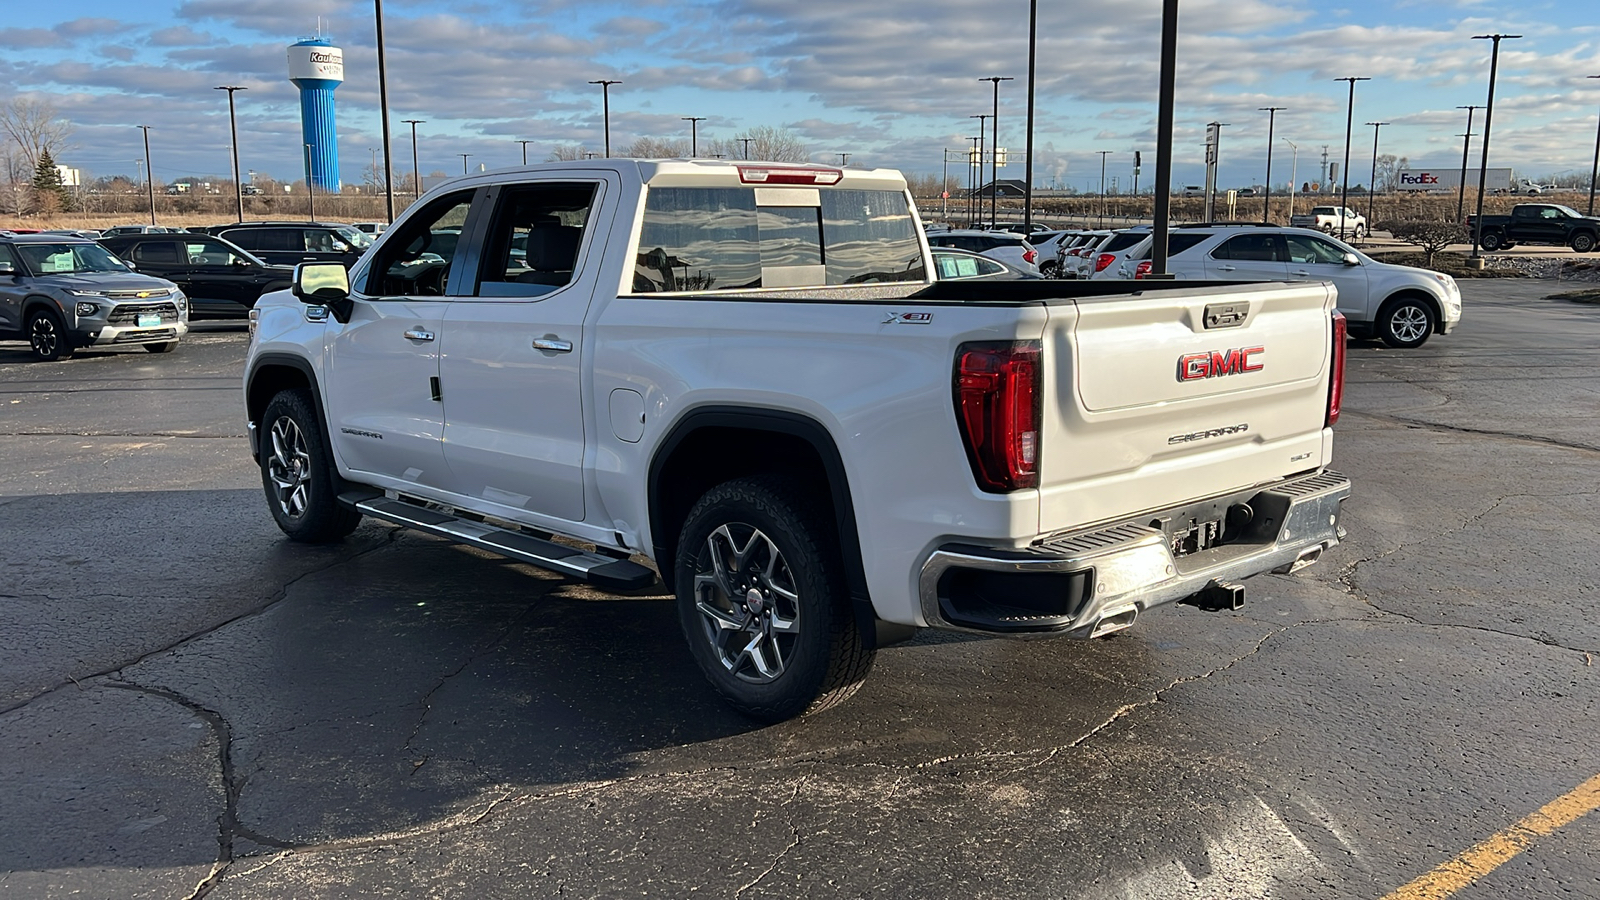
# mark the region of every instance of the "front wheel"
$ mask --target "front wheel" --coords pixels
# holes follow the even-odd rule
[[[696,662],[716,690],[736,709],[759,720],[775,722],[828,709],[853,695],[869,672],[875,650],[856,624],[830,519],[800,483],[772,475],[729,481],[707,492],[692,508],[682,528],[675,565],[675,584],[681,626]]]
[[[1589,233],[1579,233],[1572,238],[1571,247],[1575,252],[1582,253],[1588,253],[1594,250],[1596,245],[1596,235]]]
[[[1380,338],[1390,347],[1401,349],[1414,349],[1425,343],[1435,328],[1435,316],[1431,306],[1422,300],[1407,297],[1403,297],[1389,302],[1380,313],[1378,327]]]
[[[301,390],[284,390],[275,395],[265,409],[260,424],[265,444],[261,450],[262,481],[271,513],[279,527],[291,540],[310,543],[338,541],[355,529],[361,517],[359,513],[337,503],[334,485],[335,469],[323,439],[320,421],[309,396]]]
[[[1368,233],[1366,228],[1364,225],[1358,224],[1355,229],[1354,234],[1355,239],[1358,241],[1364,240]]]
[[[1482,235],[1480,242],[1481,249],[1487,252],[1494,252],[1500,249],[1504,246],[1504,241],[1503,236],[1496,232],[1489,232]]]
[[[37,360],[46,362],[69,358],[72,354],[73,348],[61,316],[52,309],[40,306],[28,314],[26,328],[31,350]]]

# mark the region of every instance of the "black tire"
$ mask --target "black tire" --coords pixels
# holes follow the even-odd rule
[[[270,510],[278,526],[291,540],[308,543],[321,543],[338,541],[353,531],[359,523],[361,514],[337,503],[335,488],[335,468],[327,450],[320,421],[310,396],[302,390],[284,390],[275,395],[266,408],[258,425],[260,431],[262,484]]]
[[[1355,229],[1354,236],[1357,241],[1364,240],[1367,236],[1368,232],[1366,226],[1358,224]]]
[[[743,714],[769,723],[828,710],[852,696],[870,671],[875,649],[859,628],[848,594],[832,521],[801,483],[777,475],[732,480],[710,490],[692,507],[683,526],[673,571],[681,626],[695,660],[718,693]]]
[[[1579,253],[1588,253],[1594,251],[1596,244],[1596,234],[1585,232],[1581,232],[1573,236],[1571,244],[1571,249]]]
[[[152,353],[168,353],[176,349],[178,345],[178,341],[171,341],[167,342],[161,342],[145,343],[143,346],[146,351]]]
[[[47,306],[38,306],[29,312],[26,318],[25,330],[34,356],[37,360],[46,362],[70,358],[74,349],[71,338],[59,313]]]
[[[1423,299],[1407,296],[1403,296],[1387,301],[1380,311],[1376,325],[1377,333],[1386,345],[1399,349],[1412,349],[1422,346],[1433,332],[1437,324],[1437,317],[1431,305]]]
[[[1503,236],[1497,232],[1492,231],[1482,234],[1480,241],[1480,246],[1483,251],[1490,252],[1494,252],[1502,248],[1505,244]]]

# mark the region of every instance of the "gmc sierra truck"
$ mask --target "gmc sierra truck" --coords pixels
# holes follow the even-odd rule
[[[1519,243],[1562,245],[1581,253],[1592,252],[1600,242],[1600,218],[1587,217],[1568,207],[1557,204],[1517,204],[1509,215],[1487,215],[1483,217],[1482,232],[1477,238],[1483,251],[1492,252],[1512,247]],[[1469,234],[1477,235],[1477,217],[1469,216],[1466,223]]]
[[[250,438],[272,516],[292,541],[337,541],[366,515],[493,551],[619,592],[669,584],[692,655],[713,686],[743,713],[771,721],[825,709],[855,692],[880,647],[927,627],[1015,637],[1110,635],[1162,603],[1236,609],[1249,576],[1300,569],[1337,542],[1348,479],[1328,468],[1341,400],[1345,335],[1329,284],[938,282],[905,180],[898,172],[739,162],[603,160],[515,168],[456,179],[427,193],[354,265],[302,263],[291,291],[268,294],[254,307],[244,389]]]

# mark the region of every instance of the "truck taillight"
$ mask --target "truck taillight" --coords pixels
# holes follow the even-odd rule
[[[1341,413],[1345,373],[1346,347],[1348,332],[1346,318],[1336,310],[1332,318],[1333,343],[1332,352],[1332,368],[1328,398],[1325,427],[1332,427],[1338,420]]]
[[[1097,273],[1103,270],[1113,262],[1115,258],[1115,254],[1109,253],[1103,253],[1098,255],[1095,262],[1094,271]]]
[[[1138,263],[1135,269],[1134,279],[1138,280],[1143,279],[1151,273],[1153,266],[1152,261],[1145,260]]]
[[[964,343],[957,349],[954,384],[955,411],[975,480],[982,491],[1005,492],[1038,487],[1039,427],[1042,409],[1042,375],[1040,342],[1036,341]]]

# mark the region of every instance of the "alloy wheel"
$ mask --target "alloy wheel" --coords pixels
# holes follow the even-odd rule
[[[800,634],[800,598],[793,572],[776,544],[759,529],[739,523],[722,524],[709,535],[696,560],[693,586],[695,606],[701,617],[705,636],[723,667],[739,679],[755,683],[769,683],[783,676]]]
[[[1418,342],[1427,336],[1429,327],[1429,318],[1425,310],[1413,304],[1406,304],[1395,309],[1390,317],[1390,331],[1400,341],[1407,343]]]
[[[38,315],[33,320],[29,335],[31,347],[38,356],[47,358],[56,355],[60,341],[60,335],[53,320],[48,315]]]
[[[268,462],[268,474],[274,488],[274,498],[283,514],[292,519],[298,519],[306,513],[310,501],[311,464],[310,455],[303,432],[292,418],[285,416],[276,419],[270,430],[272,449]]]

